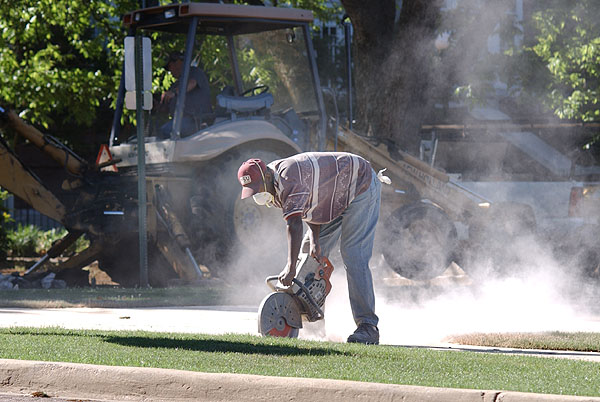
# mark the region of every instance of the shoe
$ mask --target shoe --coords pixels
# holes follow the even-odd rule
[[[379,331],[377,327],[373,325],[364,323],[359,325],[355,332],[348,337],[347,342],[350,343],[357,343],[370,344],[379,345]]]

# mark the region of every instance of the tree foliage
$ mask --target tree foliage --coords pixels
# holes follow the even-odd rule
[[[337,1],[325,0],[287,0],[283,1],[279,0],[271,0],[271,3],[275,6],[285,7],[288,6],[310,10],[314,13],[315,17],[321,21],[330,21],[343,16],[343,8]],[[270,1],[264,1],[265,5]],[[249,1],[244,3],[250,3]]]
[[[520,29],[510,17],[511,2],[500,0],[458,0],[455,7],[445,9],[446,2],[439,0],[382,0],[376,2],[341,0],[341,5],[326,0],[248,1],[233,0],[228,2],[298,7],[312,10],[319,21],[339,21],[346,12],[354,27],[355,82],[359,127],[375,136],[394,141],[400,148],[416,153],[420,126],[436,102],[446,104],[457,87],[474,99],[482,99],[495,90],[493,83],[500,80],[518,91],[522,99],[543,98],[559,117],[585,120],[597,120],[600,113],[598,102],[600,28],[595,22],[600,14],[600,3],[593,0],[570,2],[558,0],[536,2],[539,10],[533,14],[534,40],[527,48],[505,47],[497,54],[485,54],[489,35],[499,35],[504,43],[510,43]],[[62,138],[78,135],[84,128],[107,136],[123,63],[123,39],[126,33],[120,21],[123,14],[139,7],[139,0],[35,0],[16,0],[0,3],[0,103],[18,110],[25,119]],[[203,41],[199,59],[214,88],[220,89],[230,82],[227,52],[223,38],[210,38]],[[169,51],[183,49],[183,36],[170,38],[153,33],[154,92],[159,93],[174,80],[161,68]],[[245,69],[245,82],[266,80],[268,70]],[[450,34],[448,47],[442,50],[436,49],[435,38],[446,32]],[[252,65],[253,54],[242,54],[242,64]],[[124,118],[132,120],[131,112]]]
[[[527,2],[523,20],[517,21],[512,2],[471,0],[460,0],[455,8],[446,12],[440,28],[452,33],[449,47],[440,58],[441,62],[450,66],[445,77],[449,83],[453,83],[464,100],[476,101],[488,100],[496,95],[495,82],[506,85],[503,102],[508,111],[520,115],[538,116],[553,113],[559,118],[586,121],[598,120],[600,113],[598,98],[600,47],[600,28],[596,23],[600,13],[600,3],[590,0],[575,2],[560,0]],[[500,53],[488,54],[486,41],[495,36],[500,46]]]
[[[61,124],[57,119],[79,126],[89,126],[94,122],[98,107],[112,104],[118,83],[124,33],[119,16],[127,9],[135,8],[136,2],[132,0],[122,0],[115,2],[96,0],[83,1],[73,0],[16,0],[0,3],[0,99],[2,103],[21,112],[21,116],[31,122],[47,128]]]
[[[544,64],[548,74],[547,91],[544,97],[546,103],[559,118],[587,121],[598,120],[600,116],[599,94],[600,74],[600,26],[598,22],[600,15],[600,2],[593,0],[581,0],[576,2],[558,1],[543,2],[543,7],[533,15],[533,22],[537,31],[536,42],[530,49]]]
[[[17,110],[21,117],[73,145],[81,144],[81,132],[86,130],[107,137],[122,71],[123,55],[123,39],[127,33],[121,22],[123,14],[140,7],[139,0],[91,0],[83,2],[78,0],[16,0],[11,2],[0,2],[0,104]],[[229,81],[228,55],[224,38],[216,37],[204,41],[199,59],[215,88],[221,88]],[[173,78],[164,71],[163,64],[169,52],[183,49],[185,37],[181,35],[161,35],[152,32],[154,77],[153,90],[159,94],[173,82]],[[318,18],[325,19],[340,11],[323,0],[294,0],[290,1],[273,1],[273,5],[306,8],[313,10]],[[134,113],[126,112],[123,122],[134,123]],[[238,3],[263,3],[254,1],[234,1]],[[169,0],[160,0],[153,3],[167,4]]]
[[[121,15],[140,6],[136,0],[92,0],[85,2],[74,0],[16,0],[10,4],[0,3],[0,81],[0,99],[3,104],[18,110],[25,119],[44,128],[63,139],[71,133],[78,136],[83,128],[94,126],[93,130],[107,133],[110,126],[110,110],[114,107],[123,59],[123,39],[126,34],[121,24]],[[201,60],[211,81],[217,87],[226,82],[226,65],[227,52],[217,38],[203,42]],[[155,72],[154,85],[155,92],[159,92],[173,80],[161,68],[167,52],[182,47],[183,39],[157,41],[157,34],[152,34]],[[385,34],[363,40],[360,34],[358,38],[358,49],[366,52],[360,56],[363,60],[372,59],[371,67],[381,64],[378,56],[390,50],[395,38],[405,44],[410,41],[401,35],[387,38]],[[290,6],[311,9],[320,20],[327,20],[334,16],[341,17],[341,8],[323,0],[266,1],[276,6]],[[394,22],[394,0],[390,15],[387,8],[368,10],[377,18],[383,17],[386,24],[369,23],[369,29],[390,29],[387,23]],[[362,16],[353,9],[353,23],[360,28],[372,15]],[[408,11],[401,20],[412,27],[417,27],[423,23],[412,22]],[[419,16],[419,10],[409,6],[411,1],[405,1],[407,10]],[[414,77],[399,79],[397,75],[391,84],[401,81],[411,83]],[[370,114],[368,107],[365,116],[377,121],[377,116]],[[414,83],[411,90],[416,94],[421,92]],[[383,39],[374,47],[370,39]],[[394,92],[402,93],[403,88],[399,87]],[[398,104],[391,103],[387,110]],[[377,74],[376,70],[370,70],[370,74]],[[387,124],[386,130],[395,125]],[[257,3],[255,0],[242,3]],[[424,99],[425,93],[418,97]],[[433,8],[425,7],[428,12]]]

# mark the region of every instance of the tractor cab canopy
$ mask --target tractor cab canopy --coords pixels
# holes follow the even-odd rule
[[[181,122],[185,112],[186,90],[191,68],[197,65],[203,69],[210,82],[214,116],[205,119],[194,132],[227,121],[243,119],[268,119],[303,149],[323,149],[325,144],[325,115],[309,28],[313,18],[312,12],[300,9],[211,3],[184,3],[140,9],[124,15],[123,22],[131,34],[159,33],[152,36],[158,40],[162,37],[172,44],[176,40],[180,40],[184,64],[178,84],[180,90],[172,116],[171,141],[191,134],[182,132]]]
[[[187,33],[193,17],[198,18],[197,32],[201,34],[224,35],[237,35],[255,33],[278,29],[299,27],[313,21],[313,16],[311,11],[287,8],[208,3],[189,3],[185,4],[174,4],[137,10],[125,15],[123,19],[124,25],[129,28],[137,28],[178,33]]]

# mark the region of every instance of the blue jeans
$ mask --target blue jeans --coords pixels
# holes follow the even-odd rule
[[[374,171],[371,183],[367,190],[354,199],[341,216],[331,222],[321,226],[319,240],[322,254],[328,257],[337,240],[341,238],[340,249],[342,257],[346,270],[350,303],[354,320],[357,325],[364,323],[377,326],[378,318],[375,312],[375,301],[372,277],[369,264],[372,253],[376,225],[379,217],[381,183],[380,183]]]

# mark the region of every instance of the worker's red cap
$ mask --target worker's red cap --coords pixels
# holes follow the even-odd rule
[[[249,159],[241,165],[238,171],[238,179],[243,188],[241,194],[241,199],[247,198],[260,191],[260,185],[264,180],[264,175],[266,172],[266,165],[261,159]]]

